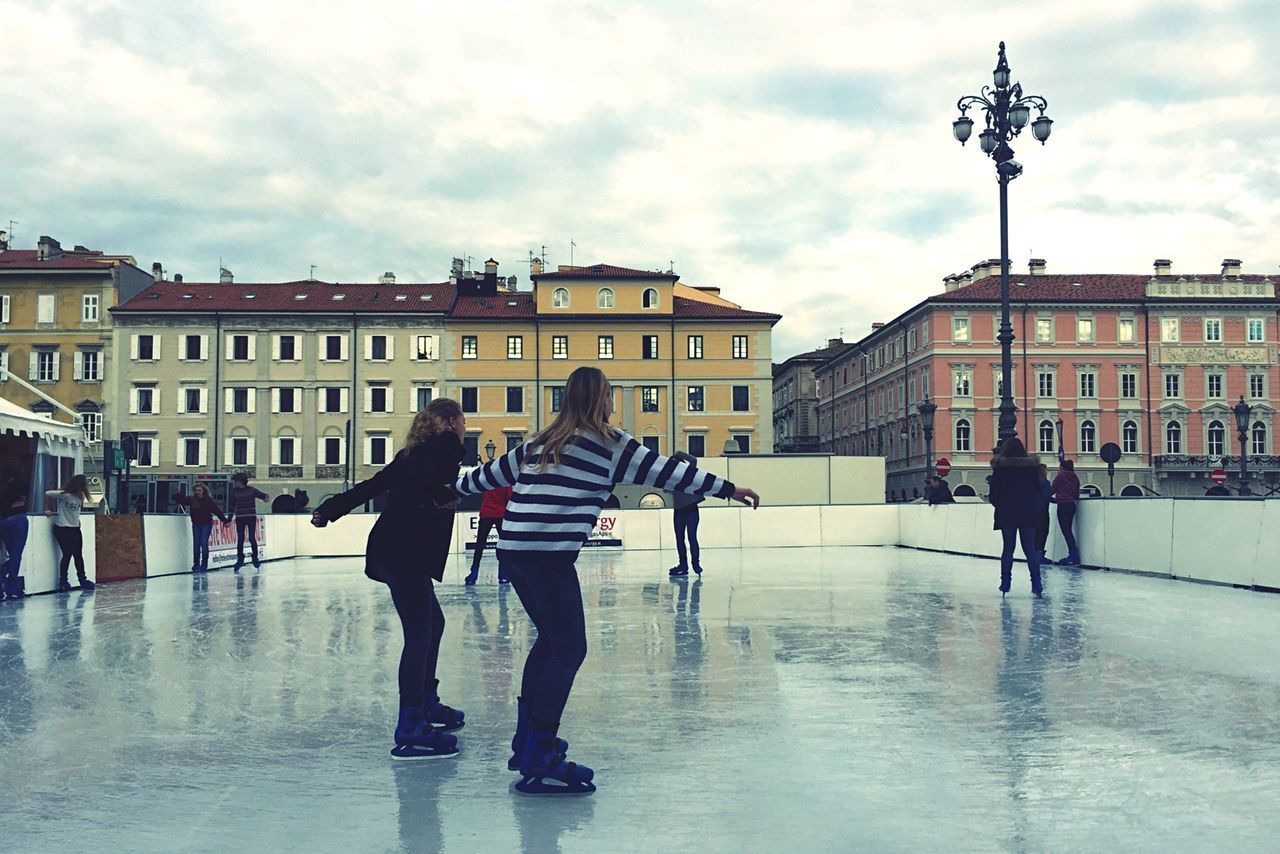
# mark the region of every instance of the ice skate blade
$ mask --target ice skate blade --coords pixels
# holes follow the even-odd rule
[[[411,746],[397,745],[390,752],[392,760],[403,761],[426,760],[449,758],[457,756],[459,751],[456,747],[449,751],[445,752],[434,751],[424,752],[424,749]]]
[[[511,785],[516,794],[527,797],[577,797],[591,795],[597,790],[595,784],[591,782],[572,784],[548,784],[538,780],[530,780],[526,778]]]

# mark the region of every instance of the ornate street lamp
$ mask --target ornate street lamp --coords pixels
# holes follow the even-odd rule
[[[926,477],[930,476],[933,467],[932,452],[932,443],[934,435],[935,416],[937,405],[932,403],[927,396],[924,401],[918,404],[918,408],[926,444]]]
[[[488,461],[492,462],[495,458],[496,450],[496,446],[493,440],[491,439],[485,444],[485,450]]]
[[[1247,448],[1246,444],[1252,408],[1245,401],[1242,394],[1239,401],[1232,409],[1236,422],[1240,445],[1240,482],[1239,495],[1252,495],[1247,480]]]
[[[1010,318],[1007,194],[1008,183],[1020,175],[1024,168],[1013,159],[1014,153],[1009,144],[1030,123],[1034,137],[1043,144],[1048,139],[1053,121],[1044,115],[1048,102],[1038,95],[1024,95],[1020,82],[1010,85],[1011,75],[1006,59],[1004,42],[1000,42],[997,66],[993,73],[994,88],[984,85],[980,95],[963,96],[956,104],[961,114],[953,123],[953,134],[962,145],[970,138],[975,121],[965,114],[970,107],[979,107],[985,113],[985,128],[979,135],[980,149],[995,161],[999,188],[1001,260],[1001,323],[998,337],[1001,347],[1003,389],[1001,397],[997,449],[1008,439],[1017,435],[1016,408],[1013,398],[1012,365],[1012,344],[1014,336]],[[1031,107],[1039,110],[1039,117],[1031,122]]]

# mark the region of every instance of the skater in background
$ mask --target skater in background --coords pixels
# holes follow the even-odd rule
[[[224,526],[230,522],[211,497],[207,487],[204,483],[197,483],[193,488],[193,494],[190,496],[180,493],[173,498],[176,505],[189,508],[193,539],[193,561],[191,572],[208,572],[209,544],[213,528],[213,519],[215,515]]]
[[[595,791],[592,769],[567,761],[567,743],[556,736],[561,717],[578,670],[587,654],[582,595],[574,564],[615,484],[628,483],[705,496],[734,498],[754,508],[760,503],[758,495],[681,461],[662,456],[608,423],[613,411],[612,389],[604,373],[594,367],[579,367],[567,378],[561,411],[546,429],[506,454],[460,477],[455,487],[459,495],[471,495],[500,486],[515,487],[499,537],[498,558],[538,633],[525,662],[510,769],[518,769],[522,779],[514,787],[523,794],[581,795]]]
[[[244,564],[244,547],[247,535],[250,545],[253,565],[256,569],[261,567],[256,539],[258,518],[255,502],[269,500],[269,496],[249,484],[247,475],[237,472],[232,479],[234,485],[230,493],[228,515],[234,515],[237,537],[237,558],[233,570],[238,573]]]
[[[86,577],[80,520],[83,504],[90,500],[85,475],[74,475],[60,490],[47,490],[45,516],[53,518],[53,532],[62,554],[59,569],[58,592],[64,592],[72,590],[68,580],[69,563],[74,560],[81,590],[94,590],[96,585]]]
[[[29,521],[26,514],[27,486],[23,471],[17,464],[8,463],[0,471],[0,542],[4,546],[5,559],[0,566],[0,600],[9,599],[17,600],[23,598],[24,592],[19,572],[29,530]]]
[[[1074,470],[1073,460],[1065,459],[1060,462],[1060,468],[1052,483],[1053,500],[1057,505],[1057,519],[1068,549],[1068,555],[1057,562],[1062,565],[1080,565],[1080,555],[1077,541],[1073,530],[1080,493],[1080,481]]]
[[[476,541],[471,569],[464,582],[469,586],[476,584],[480,564],[490,531],[496,527],[501,532],[501,523],[513,490],[509,487],[499,487],[485,492],[481,503]],[[499,584],[509,583],[509,579],[504,575],[499,564]]]
[[[433,581],[441,581],[452,545],[456,500],[452,488],[464,453],[465,417],[455,400],[438,397],[415,416],[403,448],[388,465],[373,477],[322,503],[312,515],[312,524],[320,528],[385,493],[386,505],[368,537],[365,575],[388,585],[405,639],[398,672],[400,706],[392,756],[397,759],[431,759],[457,754],[457,738],[448,733],[464,726],[464,713],[440,703],[436,670],[445,619],[434,591]]]
[[[1051,525],[1050,518],[1050,507],[1053,500],[1053,489],[1048,477],[1048,466],[1042,463],[1039,468],[1039,512],[1036,525],[1036,548],[1042,568],[1047,563],[1052,563],[1047,558],[1046,552],[1047,540]]]
[[[928,479],[928,492],[927,497],[929,506],[940,504],[956,503],[952,493],[945,480],[939,476],[933,476]]]
[[[1036,597],[1042,597],[1042,583],[1038,554],[1035,548],[1035,534],[1040,502],[1040,463],[1038,457],[1028,455],[1020,439],[1014,437],[1006,440],[991,463],[992,471],[989,498],[994,510],[994,529],[1001,532],[1003,540],[1000,591],[1004,595],[1010,591],[1014,548],[1019,539],[1029,568],[1032,590]]]
[[[690,566],[688,558],[692,557],[692,568],[699,577],[703,570],[700,564],[700,551],[697,536],[699,521],[699,504],[704,500],[702,496],[677,491],[674,495],[674,507],[673,520],[679,564],[669,570],[669,576],[674,577],[688,576]],[[696,467],[696,458],[682,451],[673,453],[672,458]],[[688,540],[688,554],[686,554],[686,535]]]

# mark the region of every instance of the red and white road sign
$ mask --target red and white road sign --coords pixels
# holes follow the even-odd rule
[[[1210,475],[1211,480],[1216,484],[1223,484],[1227,479],[1227,472],[1223,469],[1219,468],[1212,471]]]
[[[951,465],[948,459],[944,458],[940,458],[936,464],[936,470],[938,475],[944,477],[951,471]]]

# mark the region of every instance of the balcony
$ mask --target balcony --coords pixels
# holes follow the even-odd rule
[[[1230,471],[1238,471],[1241,457],[1228,455],[1220,456],[1188,455],[1164,455],[1154,457],[1155,468],[1170,471],[1209,471],[1220,468]],[[1249,455],[1247,461],[1249,471],[1280,471],[1280,456],[1272,455]]]
[[[278,464],[270,466],[268,475],[269,479],[300,479],[303,475],[303,468],[299,465],[285,465]]]

